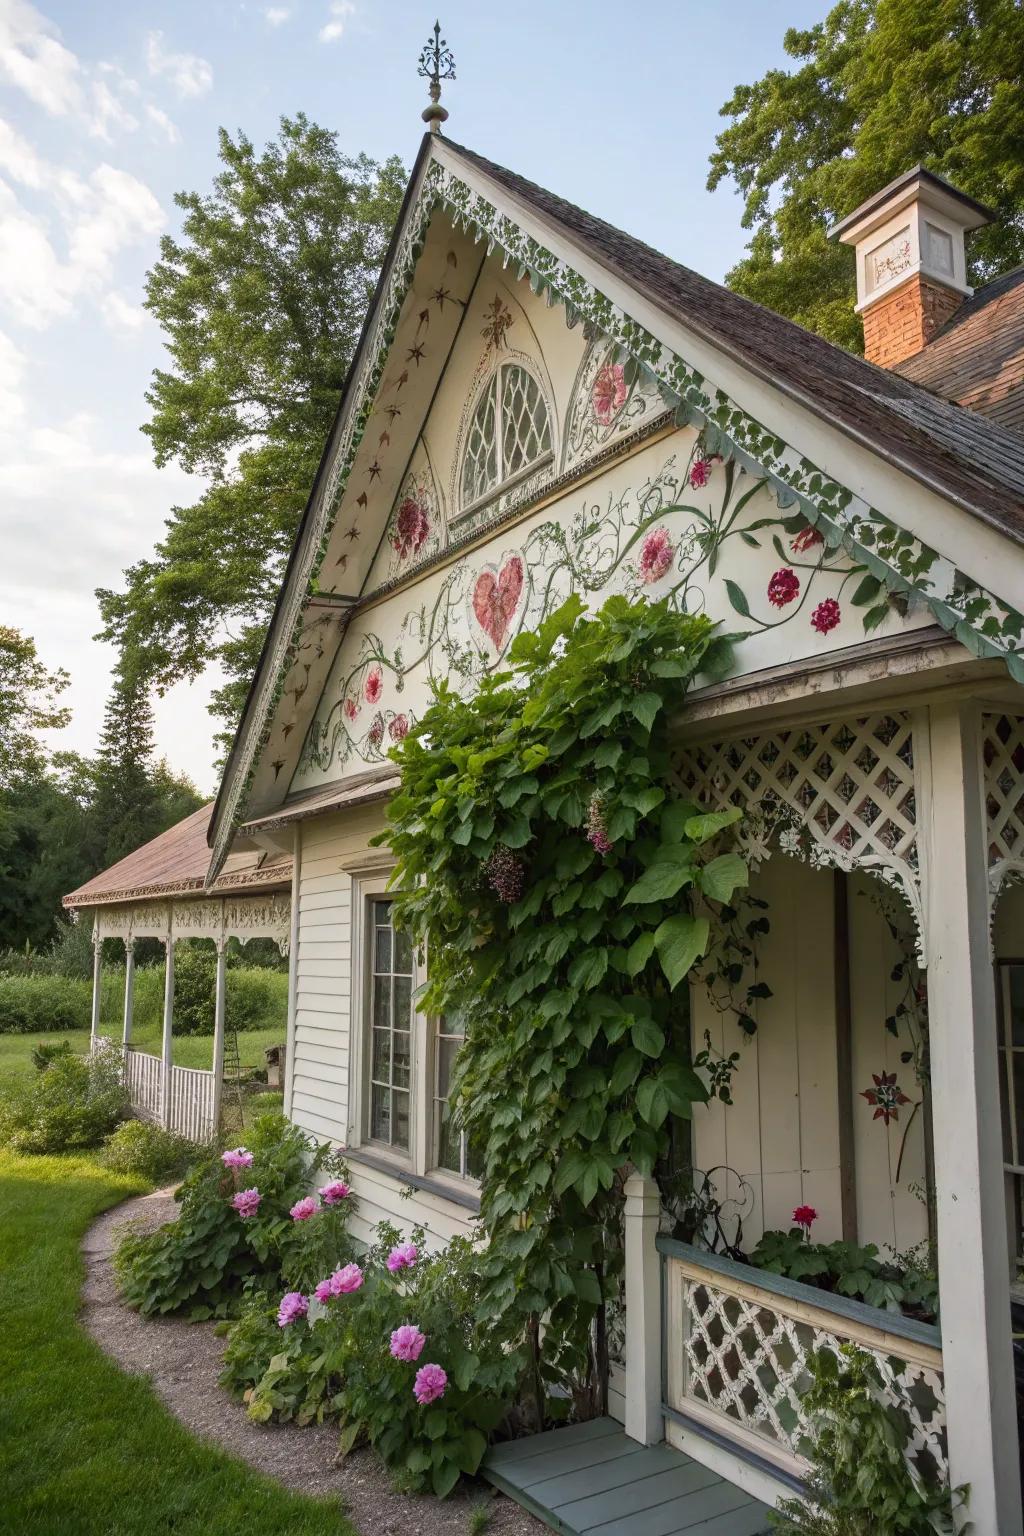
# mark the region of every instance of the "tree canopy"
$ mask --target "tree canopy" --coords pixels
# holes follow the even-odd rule
[[[39,657],[34,640],[10,626],[0,625],[0,791],[41,772],[48,758],[39,732],[66,727],[70,718],[70,710],[58,702],[70,681],[68,674],[62,667],[50,672]]]
[[[747,255],[727,276],[728,286],[851,349],[863,346],[855,310],[853,251],[827,239],[827,227],[919,162],[994,209],[998,222],[972,236],[969,255],[972,280],[983,281],[1024,260],[1024,8],[1017,0],[840,0],[819,25],[785,32],[784,49],[800,66],[794,70],[772,69],[751,85],[739,85],[720,113],[733,120],[719,135],[710,161],[709,190],[732,178],[744,198],[743,225],[753,232]]]
[[[158,466],[173,461],[210,479],[206,491],[192,506],[174,508],[154,554],[127,570],[123,592],[100,591],[105,636],[133,654],[135,665],[161,688],[197,675],[217,657],[229,681],[215,696],[214,711],[232,726],[255,663],[301,512],[306,503],[403,193],[407,175],[397,157],[382,163],[341,153],[336,136],[301,116],[282,119],[278,137],[259,152],[245,135],[220,132],[221,170],[209,194],[181,193],[176,200],[183,214],[181,236],[162,239],[160,259],[148,275],[146,306],[164,328],[170,366],[155,371],[147,398],[152,413],[146,426]]]

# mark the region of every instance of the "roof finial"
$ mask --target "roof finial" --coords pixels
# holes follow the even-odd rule
[[[418,74],[430,80],[429,91],[431,103],[422,113],[423,120],[428,123],[431,133],[439,133],[441,124],[446,121],[449,115],[446,109],[440,105],[441,80],[455,80],[454,58],[445,41],[440,35],[440,22],[435,21],[432,39],[428,38],[428,42],[421,53],[419,61]]]

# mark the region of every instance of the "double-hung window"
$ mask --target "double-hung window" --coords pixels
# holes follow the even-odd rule
[[[414,955],[408,933],[395,929],[392,923],[392,901],[374,897],[370,902],[369,1057],[366,1128],[369,1139],[393,1151],[409,1154],[412,1148],[412,1108]]]
[[[449,1103],[452,1074],[456,1056],[464,1041],[464,1035],[445,1019],[440,1019],[434,1032],[433,1109],[434,1160],[436,1167],[464,1178],[480,1177],[481,1159],[466,1132],[459,1129],[452,1118]]]

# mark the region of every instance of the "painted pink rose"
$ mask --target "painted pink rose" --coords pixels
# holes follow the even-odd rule
[[[814,629],[821,634],[827,634],[839,625],[841,618],[841,610],[838,601],[832,597],[820,602],[811,615],[811,624]]]
[[[280,1303],[277,1318],[278,1326],[283,1328],[308,1314],[308,1300],[301,1292],[289,1292],[284,1295]]]
[[[426,1341],[425,1335],[414,1325],[404,1325],[392,1332],[390,1339],[390,1352],[393,1357],[404,1362],[414,1362],[419,1358]]]
[[[798,596],[800,588],[800,582],[793,570],[789,568],[782,568],[774,573],[768,584],[767,593],[769,602],[775,606],[781,608],[786,606]]]
[[[427,508],[413,497],[408,495],[401,503],[397,511],[389,541],[402,561],[419,552],[429,535],[431,525]]]
[[[292,1206],[289,1213],[295,1222],[307,1220],[316,1215],[319,1209],[319,1203],[315,1196],[307,1196]]]
[[[234,1168],[243,1168],[253,1166],[253,1154],[243,1147],[225,1150],[220,1157],[225,1167]]]
[[[815,527],[809,525],[804,528],[793,538],[791,546],[794,553],[803,553],[824,542],[822,533]]]
[[[427,1364],[417,1372],[413,1389],[416,1400],[422,1406],[435,1401],[444,1395],[448,1380],[446,1372],[437,1364]]]
[[[414,1243],[409,1242],[395,1246],[388,1255],[386,1262],[387,1269],[393,1273],[400,1270],[413,1267],[418,1260],[418,1249]]]
[[[349,695],[345,699],[343,708],[346,719],[351,722],[357,718],[359,711],[359,706],[358,702],[353,696]]]
[[[367,702],[374,705],[380,699],[383,687],[382,672],[380,666],[373,666],[367,675],[364,685],[364,695]]]
[[[321,1187],[318,1192],[320,1199],[325,1206],[333,1206],[340,1203],[346,1199],[350,1193],[350,1187],[342,1180],[335,1180]]]
[[[243,1219],[247,1219],[255,1215],[261,1202],[261,1195],[258,1188],[253,1188],[240,1191],[235,1194],[231,1202],[234,1209]]]
[[[396,716],[391,720],[388,726],[388,732],[391,739],[396,742],[403,740],[410,730],[410,723],[407,716],[403,713]]]
[[[642,582],[646,584],[651,584],[661,579],[671,567],[674,555],[674,548],[670,540],[668,532],[663,528],[656,528],[647,533],[641,543],[638,564],[638,573]]]
[[[627,394],[624,369],[620,364],[610,363],[600,368],[592,387],[592,404],[595,416],[602,425],[608,426],[625,401]]]
[[[383,739],[385,729],[384,718],[379,712],[374,718],[367,733],[367,739],[372,747],[379,747]]]
[[[700,489],[707,485],[711,477],[710,460],[704,457],[696,457],[690,467],[689,482],[691,488]]]
[[[330,1281],[331,1294],[335,1296],[354,1292],[362,1286],[364,1277],[361,1269],[356,1263],[350,1263],[332,1274]]]

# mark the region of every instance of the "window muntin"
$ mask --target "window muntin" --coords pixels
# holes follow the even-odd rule
[[[1004,1163],[1008,1180],[1007,1207],[1011,1263],[1024,1264],[1024,962],[1002,962],[998,966],[1000,1015],[999,1045],[1000,1089]]]
[[[504,363],[489,381],[473,415],[466,444],[461,481],[462,507],[469,507],[552,452],[550,420],[544,396],[534,375],[517,363]]]
[[[413,1001],[413,951],[409,934],[395,929],[391,921],[392,901],[374,898],[370,902],[369,1089],[367,1111],[367,1133],[370,1140],[407,1155],[411,1147],[411,1092]]]
[[[442,1019],[438,1023],[435,1035],[433,1098],[434,1164],[438,1168],[464,1178],[478,1178],[482,1171],[482,1160],[476,1147],[472,1145],[466,1133],[458,1129],[452,1119],[448,1101],[455,1058],[464,1041],[464,1035],[456,1030],[454,1024]]]

